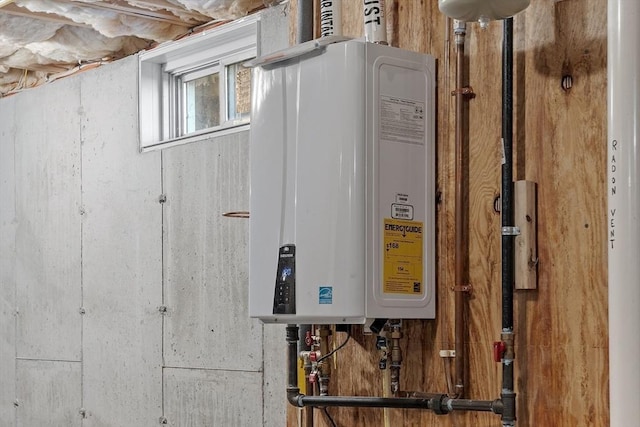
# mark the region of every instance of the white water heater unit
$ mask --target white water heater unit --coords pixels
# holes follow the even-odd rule
[[[376,318],[433,318],[435,314],[435,151],[434,146],[435,60],[431,56],[356,40],[327,36],[254,61],[251,128],[250,277],[249,313],[265,322],[330,324],[341,323],[363,323]]]

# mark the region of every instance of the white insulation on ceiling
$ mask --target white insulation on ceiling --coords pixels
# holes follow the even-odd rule
[[[213,18],[222,19],[233,19],[245,15],[248,11],[256,8],[264,4],[262,0],[178,0],[171,3],[182,4],[187,10],[193,10]]]
[[[139,51],[159,42],[175,39],[189,32],[191,28],[213,21],[232,20],[243,16],[251,11],[274,2],[267,0],[42,0],[16,0],[6,8],[0,8],[0,95],[41,83],[50,75],[74,68],[80,64],[104,61],[122,57]],[[21,13],[11,13],[17,9]]]
[[[185,27],[163,23],[139,17],[125,15],[115,10],[109,10],[89,7],[85,5],[98,2],[87,0],[80,2],[69,3],[52,0],[16,0],[15,4],[34,12],[51,13],[62,16],[80,24],[87,24],[104,36],[112,37],[136,35],[147,39],[164,41],[172,39],[185,32]]]

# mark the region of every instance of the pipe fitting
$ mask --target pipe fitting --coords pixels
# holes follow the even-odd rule
[[[508,361],[513,361],[515,357],[515,338],[513,332],[503,332],[501,335],[501,340],[504,344],[504,349],[502,359]]]
[[[465,35],[466,33],[466,22],[462,20],[458,20],[454,19],[453,24],[453,31],[455,35]]]
[[[319,395],[322,396],[328,396],[328,394],[329,376],[320,374],[318,382],[319,386]]]
[[[431,408],[435,414],[440,415],[444,415],[449,414],[450,410],[448,406],[448,403],[451,399],[446,395],[443,394],[429,399],[431,403]]]
[[[295,407],[300,407],[300,408],[304,407],[304,405],[301,398],[305,395],[300,394],[300,392],[299,388],[295,387],[287,387],[286,391],[287,395],[287,399],[290,404]]]
[[[286,339],[287,343],[296,342],[297,344],[298,338],[298,334],[299,330],[298,326],[294,325],[287,325],[286,330]]]
[[[501,400],[503,404],[503,409],[501,418],[503,425],[515,425],[516,417],[516,393],[510,390],[503,390],[501,394]]]
[[[466,22],[458,20],[454,20],[453,29],[455,44],[459,46],[460,45],[464,45],[466,36]]]
[[[311,367],[321,356],[320,352],[316,350],[312,350],[310,351],[301,351],[299,355],[301,359],[302,359],[304,363],[304,367],[308,367],[307,366]]]
[[[398,395],[399,389],[400,366],[398,365],[392,365],[390,369],[390,383],[391,394],[395,397]]]
[[[397,397],[399,389],[401,364],[403,360],[402,350],[400,346],[400,340],[403,336],[401,329],[401,322],[398,320],[394,320],[389,322],[391,330],[390,336],[391,338],[391,357],[390,386],[392,395]]]
[[[504,405],[502,401],[503,400],[497,399],[492,402],[491,409],[494,414],[498,414],[499,415],[503,414],[504,410]]]

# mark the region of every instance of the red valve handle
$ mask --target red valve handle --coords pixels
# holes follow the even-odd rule
[[[506,346],[505,342],[499,341],[493,343],[493,351],[494,361],[498,363],[500,363],[504,354],[506,350]]]

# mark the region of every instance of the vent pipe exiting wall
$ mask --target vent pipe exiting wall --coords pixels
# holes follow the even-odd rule
[[[608,241],[609,337],[610,425],[615,427],[637,423],[640,418],[640,370],[637,365],[640,358],[640,247],[640,197],[639,174],[640,150],[638,138],[640,138],[640,59],[638,53],[640,42],[640,3],[636,0],[608,0],[608,179]]]
[[[363,0],[363,8],[365,40],[368,42],[387,45],[387,35],[385,13],[385,0]]]
[[[340,36],[342,35],[342,0],[320,0],[320,24],[321,36],[324,37],[333,35]]]

